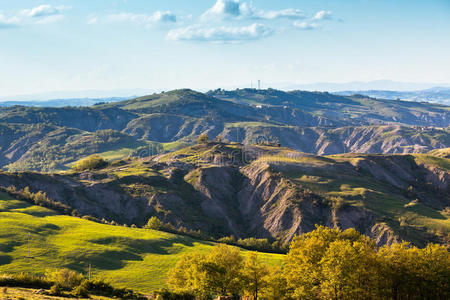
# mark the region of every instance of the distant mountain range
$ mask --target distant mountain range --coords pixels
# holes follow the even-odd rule
[[[443,84],[441,83],[427,83],[405,82],[401,82],[390,80],[376,80],[372,81],[357,81],[340,83],[328,82],[304,84],[294,84],[290,83],[269,85],[275,88],[286,90],[295,90],[318,91],[338,92],[341,91],[356,91],[379,90],[402,91],[417,91],[427,89],[429,89],[440,86],[441,87],[450,88],[450,83]]]
[[[134,97],[109,97],[107,98],[69,98],[45,100],[18,101],[8,101],[0,102],[0,107],[8,107],[17,105],[21,106],[40,107],[56,107],[75,106],[73,107],[80,106],[89,106],[107,103],[111,102],[115,102],[129,99]]]
[[[379,90],[363,90],[365,91],[357,90],[336,92],[335,94],[347,96],[357,94],[363,95],[375,98],[388,99],[395,100],[397,99],[411,101],[424,102],[439,103],[443,104],[450,105],[450,87],[435,87],[433,88],[416,91],[401,91]]]

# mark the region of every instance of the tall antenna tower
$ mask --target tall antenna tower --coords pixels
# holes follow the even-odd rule
[[[262,89],[261,88],[261,80],[258,80],[258,90]]]

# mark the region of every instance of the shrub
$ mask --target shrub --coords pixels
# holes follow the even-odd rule
[[[72,168],[75,171],[79,172],[83,171],[87,171],[99,169],[106,167],[108,163],[101,157],[97,155],[92,155],[80,160],[73,165]]]
[[[200,135],[197,140],[198,144],[207,144],[209,142],[209,138],[208,138],[207,134],[204,133]]]
[[[163,225],[159,219],[156,217],[154,216],[150,218],[146,226],[147,228],[155,230],[159,230],[161,229]]]
[[[115,297],[121,299],[148,299],[143,297],[139,294],[134,293],[132,290],[120,288],[115,288],[110,284],[102,280],[96,279],[98,280],[86,280],[82,282],[81,287],[92,294],[105,296],[108,297]]]
[[[62,296],[63,292],[63,288],[59,283],[55,283],[50,289],[49,293],[51,294],[49,295],[58,296]]]
[[[74,271],[67,269],[62,269],[53,271],[46,273],[46,276],[49,281],[54,282],[58,284],[62,287],[66,289],[72,289],[81,284],[83,280],[83,275],[80,274]]]
[[[89,293],[88,291],[84,286],[80,285],[73,289],[72,293],[75,297],[82,298],[87,298],[89,297]]]
[[[192,294],[183,292],[184,293],[176,293],[165,289],[156,293],[156,299],[167,300],[194,300],[195,298],[196,297]]]
[[[42,289],[46,289],[50,288],[52,284],[45,277],[33,275],[28,273],[20,273],[18,274],[6,274],[0,275],[0,286],[15,287],[22,287]]]

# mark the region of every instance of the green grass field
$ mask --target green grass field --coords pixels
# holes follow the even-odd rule
[[[191,238],[157,231],[100,224],[75,217],[59,215],[51,210],[9,198],[0,193],[0,273],[21,272],[43,273],[48,269],[66,267],[87,274],[91,262],[93,276],[104,278],[115,286],[129,288],[142,293],[148,293],[164,287],[167,271],[174,266],[182,255],[196,250],[208,252],[213,247],[214,243],[195,240]],[[280,264],[284,255],[262,253],[261,257],[268,264]]]

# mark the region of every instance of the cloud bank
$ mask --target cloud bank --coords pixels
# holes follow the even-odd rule
[[[210,28],[206,28],[195,26],[191,26],[184,28],[175,29],[170,31],[167,36],[168,39],[178,41],[190,41],[213,42],[239,42],[253,40],[257,40],[272,34],[273,30],[263,24],[255,23],[248,26],[229,27],[225,26]]]
[[[217,0],[214,6],[207,10],[202,14],[201,19],[205,21],[218,20],[226,20],[239,19],[243,20],[247,19],[254,20],[270,20],[286,18],[289,19],[302,19],[306,17],[302,10],[291,8],[280,10],[265,11],[256,9],[253,5],[246,2],[241,2],[238,0]]]
[[[133,23],[138,25],[149,26],[156,24],[168,24],[177,22],[177,16],[170,11],[155,11],[152,15],[144,14],[126,13],[126,12],[115,14],[108,15],[103,17],[89,16],[87,23],[90,24],[94,24],[99,22],[106,23]]]

